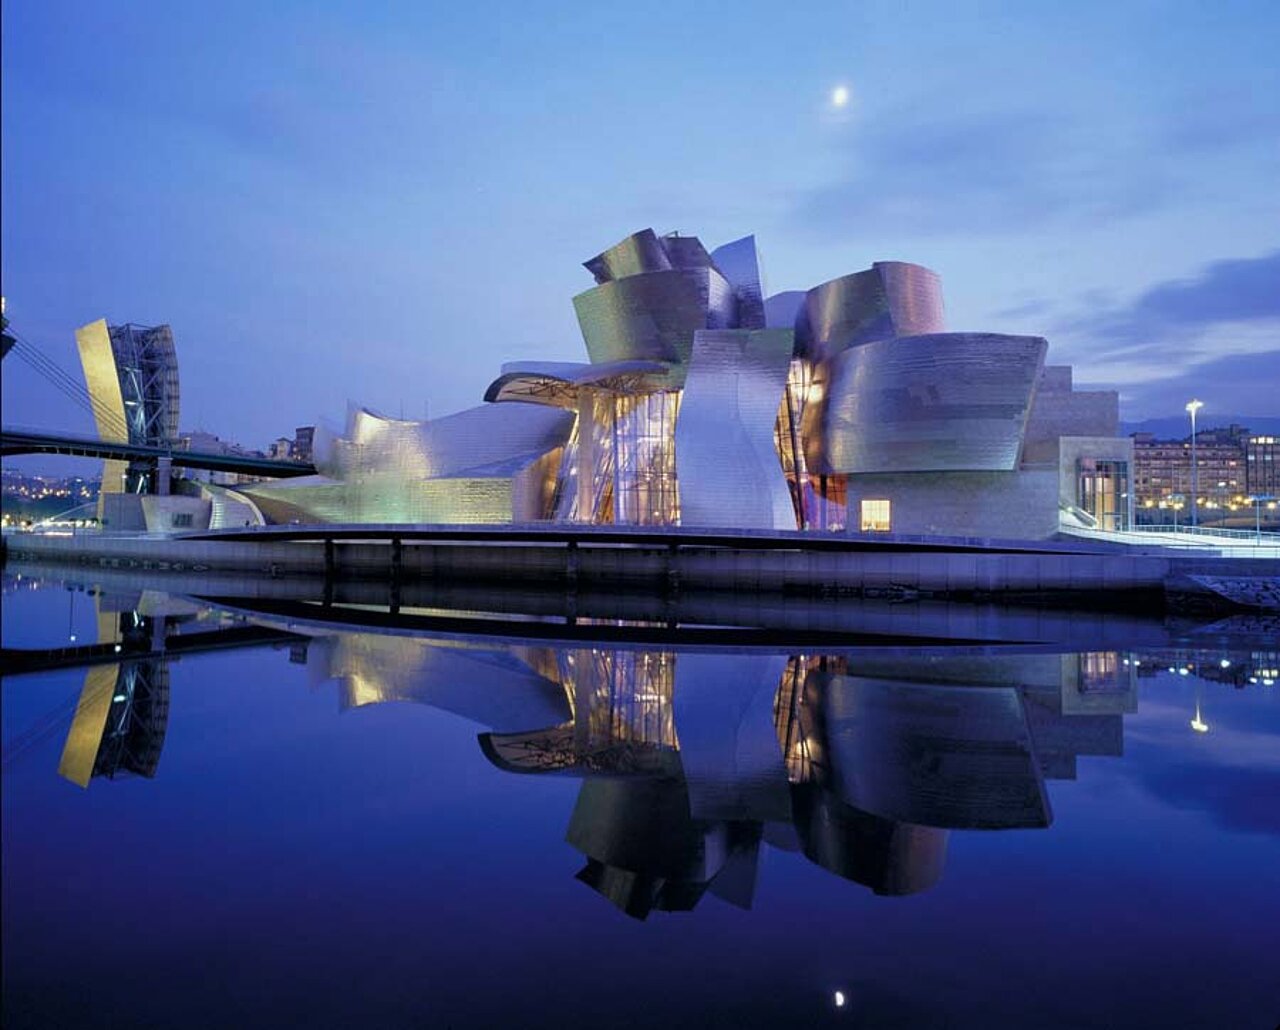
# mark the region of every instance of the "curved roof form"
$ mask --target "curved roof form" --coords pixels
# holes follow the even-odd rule
[[[350,411],[345,438],[335,441],[332,468],[321,469],[340,478],[392,472],[411,478],[446,478],[469,473],[496,474],[527,463],[564,444],[573,425],[573,415],[540,404],[514,403],[499,405],[481,405],[442,418],[423,422],[388,419],[362,408]]]
[[[600,284],[648,272],[668,270],[673,267],[663,246],[651,228],[633,234],[611,247],[583,263]]]
[[[486,402],[520,401],[569,408],[577,406],[580,388],[589,386],[629,393],[647,392],[665,387],[670,365],[664,362],[637,360],[624,360],[596,365],[585,363],[551,362],[519,362],[503,364],[500,376],[487,388],[484,398]]]
[[[716,248],[710,255],[711,261],[732,286],[738,302],[737,322],[740,329],[762,329],[766,327],[762,274],[754,235],[749,235]],[[789,322],[784,328],[793,328]]]
[[[588,353],[594,365],[626,360],[641,360],[686,363],[691,352],[694,332],[700,329],[732,328],[736,320],[736,299],[728,281],[713,267],[700,267],[648,272],[606,282],[573,298],[573,302]]]
[[[825,399],[805,413],[806,460],[811,471],[833,473],[1013,470],[1016,466],[1035,387],[1048,345],[1041,337],[974,333],[924,335],[876,341],[843,351],[825,364]]]
[[[944,325],[940,278],[934,272],[921,266],[900,262],[878,262],[870,269],[833,279],[808,291],[796,315],[797,354],[818,362],[844,350],[877,340],[942,332]]]

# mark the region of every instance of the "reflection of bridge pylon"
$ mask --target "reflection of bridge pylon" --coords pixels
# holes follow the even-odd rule
[[[154,777],[163,745],[168,718],[170,673],[165,659],[148,658],[89,668],[58,768],[59,775],[85,788],[93,777],[115,778],[120,773],[130,773]],[[99,639],[101,643],[128,641],[163,633],[163,620],[154,620],[132,612],[119,614],[99,612]]]

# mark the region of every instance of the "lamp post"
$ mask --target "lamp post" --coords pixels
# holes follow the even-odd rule
[[[1264,503],[1268,503],[1268,508],[1273,507],[1277,497],[1270,495],[1253,495],[1247,499],[1255,505],[1255,529],[1257,542],[1261,545],[1261,527],[1260,516],[1261,508]]]
[[[1196,439],[1196,413],[1203,406],[1203,402],[1193,399],[1185,405],[1185,409],[1190,415],[1191,429],[1191,516],[1193,529],[1198,525],[1197,505],[1198,483],[1198,473]]]

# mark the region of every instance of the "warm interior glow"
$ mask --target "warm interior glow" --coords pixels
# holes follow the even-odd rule
[[[862,532],[889,532],[891,528],[891,502],[887,499],[865,499],[860,502],[860,526]]]

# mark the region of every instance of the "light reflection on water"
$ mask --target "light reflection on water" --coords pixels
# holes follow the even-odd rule
[[[41,648],[6,660],[44,668],[4,682],[5,973],[11,1025],[38,1025],[58,1010],[71,1024],[108,1025],[138,976],[69,960],[99,944],[103,926],[129,910],[124,955],[136,946],[167,972],[169,986],[132,999],[161,1023],[184,999],[205,998],[193,1020],[271,1024],[301,1012],[312,1025],[343,1025],[352,1012],[378,1013],[376,1025],[706,1024],[983,1025],[1001,1019],[1067,1026],[1116,1014],[1217,1024],[1225,1011],[1254,1012],[1278,978],[1256,968],[1280,891],[1274,851],[1280,828],[1280,706],[1276,702],[1277,649],[1268,633],[1171,634],[1166,646],[1102,647],[823,644],[609,640],[610,626],[585,621],[522,637],[505,623],[498,637],[386,627],[347,631],[331,612],[222,610],[154,592],[104,593],[6,581],[4,648]],[[1209,963],[1238,988],[1211,1003],[1141,970],[1150,962],[1197,964],[1170,950],[1177,941],[1215,946]],[[496,1004],[504,984],[520,984],[518,1018]],[[345,959],[298,944],[299,929],[342,950]],[[427,964],[420,990],[386,975]],[[1102,960],[1119,951],[1136,971],[1127,981]],[[1008,970],[1021,970],[1026,992],[1001,988]],[[347,970],[341,1000],[323,970]],[[550,989],[565,975],[576,985],[568,1002]],[[1097,989],[1045,1000],[1070,981]],[[355,852],[369,862],[334,879]],[[195,971],[211,958],[218,972],[210,982]],[[244,994],[275,999],[245,1008]]]

